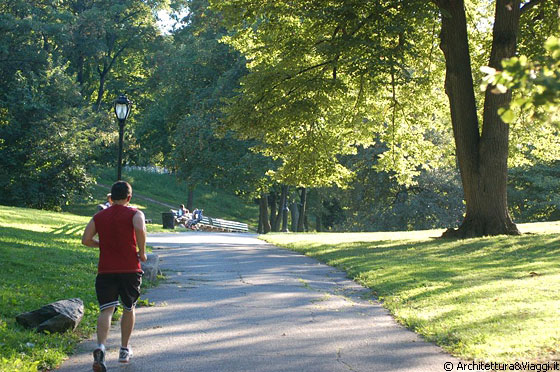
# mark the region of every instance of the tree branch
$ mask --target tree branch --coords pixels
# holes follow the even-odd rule
[[[289,75],[283,78],[277,83],[271,87],[272,88],[263,93],[259,99],[254,103],[255,106],[259,104],[266,96],[268,92],[275,90],[278,87],[283,83],[301,74],[314,69],[327,65],[333,62],[334,61],[329,60],[325,62],[324,62],[302,69],[296,73],[292,75]]]

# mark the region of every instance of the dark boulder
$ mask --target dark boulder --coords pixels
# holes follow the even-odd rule
[[[143,280],[147,280],[148,281],[153,282],[157,279],[157,275],[158,275],[160,271],[159,264],[159,256],[156,254],[147,254],[147,261],[141,263],[142,269],[144,272],[143,276]]]
[[[29,312],[20,314],[16,316],[16,322],[27,328],[36,328],[37,331],[42,332],[47,331],[52,333],[57,332],[61,333],[67,330],[74,330],[81,321],[84,313],[84,308],[83,301],[78,298],[58,301],[44,306],[39,309]]]

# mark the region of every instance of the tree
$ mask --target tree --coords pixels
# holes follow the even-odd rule
[[[65,70],[65,62],[60,53],[60,36],[63,26],[57,21],[61,16],[57,10],[40,3],[22,1],[9,4],[0,4],[0,45],[0,142],[0,203],[49,209],[58,209],[73,197],[85,191],[90,181],[86,174],[85,164],[91,148],[87,138],[91,133],[88,109],[83,107],[78,88]]]
[[[466,214],[458,230],[451,229],[444,235],[459,237],[519,233],[507,210],[507,170],[509,126],[500,119],[497,111],[511,100],[511,94],[485,94],[481,122],[479,118],[469,43],[474,43],[482,52],[489,48],[489,66],[497,68],[502,60],[515,54],[521,14],[530,15],[545,5],[544,1],[495,1],[494,15],[477,16],[469,21],[476,26],[493,19],[493,30],[479,32],[485,36],[476,36],[468,31],[468,19],[464,1],[459,0],[354,2],[348,1],[334,3],[322,0],[261,2],[246,0],[231,0],[215,4],[225,11],[227,22],[238,32],[228,41],[244,53],[251,62],[252,73],[246,78],[244,93],[250,104],[240,109],[247,113],[262,113],[263,134],[279,133],[284,138],[295,132],[284,129],[289,125],[314,125],[326,123],[327,127],[355,128],[360,133],[364,121],[394,129],[412,118],[416,125],[431,123],[428,117],[401,112],[426,102],[402,108],[399,102],[406,93],[418,100],[417,91],[427,92],[435,74],[431,64],[438,65],[438,59],[433,52],[433,31],[437,27],[439,11],[441,25],[440,44],[445,60],[445,91],[448,96],[457,162],[460,169],[466,204]],[[386,141],[392,152],[404,159],[421,159],[413,153],[428,146],[425,135],[418,147],[413,141],[397,143],[402,139],[396,137]],[[371,117],[377,105],[388,107],[383,118]],[[469,2],[470,9],[486,9],[490,2]],[[355,114],[361,120],[344,123],[342,112]],[[419,172],[413,168],[398,169],[399,161],[392,161],[398,174]],[[319,143],[309,142],[310,154],[321,150]],[[386,86],[393,91],[388,100],[379,99],[383,94]],[[345,132],[346,143],[357,138],[352,132]],[[281,155],[283,150],[269,146],[271,154]],[[350,105],[352,94],[363,97]],[[356,110],[345,111],[336,108],[355,106]],[[327,84],[325,74],[330,72],[332,84]],[[346,104],[333,106],[337,98]],[[308,103],[297,110],[299,100]],[[403,90],[408,86],[417,86],[422,88]],[[325,130],[326,138],[335,138]],[[283,126],[277,124],[284,116]]]
[[[163,1],[140,1],[136,0],[102,1],[76,0],[68,3],[68,12],[70,16],[69,28],[71,39],[65,46],[67,56],[71,63],[72,71],[76,73],[76,78],[84,96],[92,99],[95,111],[99,111],[105,97],[106,87],[111,74],[120,61],[129,60],[119,66],[126,67],[126,72],[121,78],[125,80],[127,76],[134,75],[138,70],[138,65],[134,61],[134,56],[143,56],[151,43],[157,35],[156,21],[153,13],[162,5]],[[116,89],[123,89],[122,85]]]
[[[437,146],[426,139],[429,132],[440,130],[441,94],[430,88],[442,71],[429,58],[433,52],[429,42],[423,39],[413,44],[413,28],[404,23],[393,2],[332,3],[323,1],[289,2],[239,1],[214,2],[224,12],[226,20],[237,32],[225,40],[243,53],[249,61],[250,73],[242,79],[242,94],[229,101],[226,124],[244,138],[256,139],[262,144],[256,149],[282,163],[273,176],[279,182],[298,187],[319,187],[336,184],[342,186],[350,179],[351,173],[340,161],[340,156],[355,154],[359,144],[367,145],[376,140],[394,144],[379,163],[380,168],[396,168],[400,170],[396,175],[403,183],[412,183],[418,168],[433,166],[448,149]],[[433,21],[420,29],[435,37]],[[407,149],[408,144],[422,145],[421,150]],[[423,103],[416,94],[423,95],[431,104]],[[384,22],[390,23],[394,27],[383,29]],[[414,61],[410,58],[410,53],[421,57]],[[411,17],[418,11],[410,10]]]
[[[448,230],[444,236],[461,237],[519,233],[509,214],[507,200],[507,183],[509,140],[509,127],[498,114],[499,109],[507,106],[511,100],[511,91],[495,95],[491,89],[487,90],[484,101],[484,109],[481,129],[478,120],[468,41],[467,25],[464,1],[433,0],[442,13],[441,45],[446,61],[446,76],[445,89],[450,101],[451,115],[458,160],[466,202],[466,215],[458,230]],[[495,7],[494,24],[492,32],[492,46],[488,65],[492,68],[499,68],[503,59],[513,57],[516,51],[520,18],[522,13],[537,5],[541,1],[533,0],[529,2],[497,0]]]
[[[265,172],[271,168],[271,161],[252,151],[255,141],[245,141],[234,137],[231,132],[221,126],[221,100],[234,95],[240,79],[246,72],[244,59],[230,47],[218,41],[226,31],[218,24],[219,14],[209,10],[205,0],[193,0],[188,2],[190,13],[183,28],[177,29],[162,44],[163,51],[155,56],[157,68],[149,84],[152,89],[158,91],[158,95],[153,98],[142,117],[137,133],[145,151],[150,153],[149,157],[177,171],[179,177],[187,183],[191,191],[198,185],[203,184],[230,190],[250,198],[266,193]]]

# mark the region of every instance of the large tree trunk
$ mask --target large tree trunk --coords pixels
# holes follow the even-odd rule
[[[284,185],[282,185],[281,189],[281,193],[279,206],[278,213],[276,218],[275,225],[273,228],[274,231],[280,231],[280,226],[281,220],[282,222],[284,218],[284,214],[286,214],[286,206],[287,198],[288,186]]]
[[[291,213],[291,228],[293,232],[297,232],[297,228],[299,219],[299,207],[298,203],[294,201],[292,204]]]
[[[277,212],[277,193],[275,192],[270,192],[269,196],[270,216],[270,220],[271,230],[273,231],[277,231],[279,230],[275,228],[276,224]]]
[[[441,48],[445,56],[446,64],[446,73],[445,90],[450,102],[451,116],[457,156],[463,185],[466,204],[466,214],[459,229],[449,229],[443,236],[463,238],[488,235],[509,234],[519,234],[518,229],[512,221],[507,208],[507,187],[508,126],[502,122],[497,113],[497,109],[511,101],[511,94],[496,95],[488,91],[485,100],[482,136],[479,130],[468,42],[467,27],[463,0],[434,0],[442,11]],[[497,0],[490,65],[498,67],[502,58],[514,56],[520,11],[520,0]]]
[[[298,221],[297,228],[297,232],[304,232],[306,211],[307,205],[306,207],[307,201],[307,188],[303,188],[301,189],[300,200],[300,208]]]
[[[270,220],[269,222],[268,205],[268,200],[267,195],[263,193],[262,195],[261,193],[260,204],[260,220],[262,224],[262,233],[266,234],[267,233],[271,231]]]

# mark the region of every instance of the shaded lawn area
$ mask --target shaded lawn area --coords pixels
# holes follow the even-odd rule
[[[505,236],[454,241],[429,238],[441,235],[441,231],[394,233],[372,233],[270,234],[260,237],[269,242],[300,252],[346,271],[349,276],[372,290],[372,295],[378,298],[398,321],[460,358],[500,362],[523,360],[542,361],[558,358],[560,343],[560,237],[557,233],[560,224],[549,224],[551,233],[542,233],[512,237]],[[527,224],[520,227],[526,231],[533,225],[536,231],[548,231],[545,224]]]
[[[81,235],[90,217],[85,217],[64,213],[55,213],[31,209],[0,206],[0,371],[33,371],[51,369],[60,364],[82,338],[94,333],[98,309],[94,286],[97,270],[98,250],[81,245]],[[20,313],[34,310],[51,302],[78,297],[83,300],[85,309],[84,318],[75,332],[48,335],[25,329],[15,322],[15,316]]]

